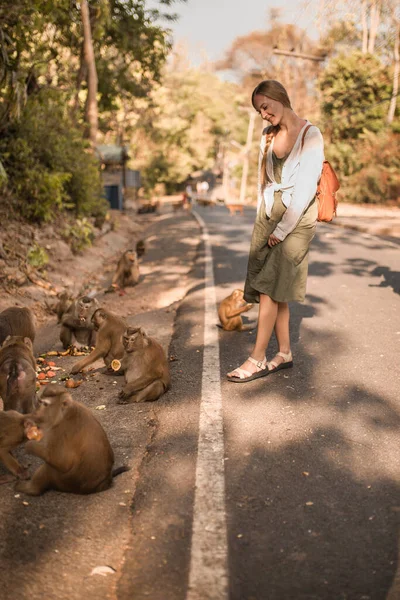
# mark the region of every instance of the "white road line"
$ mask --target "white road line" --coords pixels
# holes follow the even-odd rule
[[[202,382],[202,394],[200,408],[198,450],[196,473],[196,481],[189,580],[187,600],[226,600],[228,596],[228,556],[225,501],[224,449],[218,330],[216,325],[218,321],[211,246],[206,225],[198,213],[192,212],[203,229],[203,239],[205,246],[205,301],[204,348]]]

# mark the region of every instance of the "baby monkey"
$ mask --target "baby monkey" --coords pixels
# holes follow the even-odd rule
[[[236,288],[231,294],[220,303],[218,310],[218,315],[221,323],[220,327],[227,331],[244,331],[253,329],[253,326],[244,326],[242,319],[241,314],[250,310],[253,306],[253,304],[247,303],[244,299],[244,291]]]

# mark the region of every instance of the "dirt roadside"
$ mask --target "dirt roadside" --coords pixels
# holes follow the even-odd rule
[[[75,377],[84,382],[70,393],[91,408],[106,430],[115,453],[115,465],[128,464],[132,470],[117,477],[112,488],[104,493],[86,497],[50,492],[39,498],[30,498],[14,492],[12,483],[0,487],[0,508],[2,515],[0,526],[0,551],[3,567],[0,577],[0,584],[8,600],[53,598],[59,600],[115,598],[115,589],[122,566],[124,553],[135,542],[129,537],[136,483],[142,463],[158,426],[156,406],[151,404],[120,406],[116,404],[117,393],[123,384],[123,379],[104,374],[101,363],[97,363],[94,370]],[[129,323],[142,326],[162,343],[167,352],[172,334],[177,306],[191,284],[191,274],[200,238],[199,226],[194,218],[185,212],[173,213],[164,207],[160,215],[135,218],[134,228],[127,223],[101,237],[77,262],[76,268],[65,269],[65,275],[78,286],[82,283],[99,291],[98,298],[103,306],[125,317]],[[130,246],[138,234],[146,239],[147,251],[141,262],[141,280],[136,287],[127,289],[125,295],[100,293],[110,281],[116,260],[123,249]],[[37,333],[36,354],[61,348],[54,316]],[[51,357],[58,370],[54,379],[59,381],[77,359],[70,357]],[[16,451],[17,458],[26,464],[27,459],[22,448]],[[99,263],[104,267],[99,278],[91,276]],[[103,576],[92,571],[97,567],[106,568]],[[32,471],[40,463],[31,459]],[[162,400],[168,402],[168,393]]]

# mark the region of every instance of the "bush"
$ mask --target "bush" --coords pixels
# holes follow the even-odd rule
[[[36,268],[40,268],[45,266],[49,261],[49,257],[45,249],[36,243],[35,245],[30,248],[27,255],[27,261],[29,265]]]
[[[367,133],[358,142],[354,157],[354,163],[358,165],[358,170],[348,176],[340,177],[342,185],[341,196],[344,200],[355,203],[392,204],[400,204],[400,136],[387,131],[379,134]]]
[[[93,228],[90,222],[85,218],[81,219],[78,219],[71,225],[64,230],[63,235],[64,239],[69,243],[74,254],[76,254],[80,252],[91,245],[95,236]]]
[[[16,197],[21,214],[29,220],[37,222],[50,221],[58,210],[74,210],[76,215],[94,215],[107,209],[107,203],[103,197],[98,162],[88,151],[87,143],[83,140],[81,130],[74,125],[68,116],[61,95],[56,96],[48,91],[42,90],[39,94],[30,98],[18,122],[14,122],[3,134],[0,143],[0,149],[3,165],[7,173],[9,189]]]

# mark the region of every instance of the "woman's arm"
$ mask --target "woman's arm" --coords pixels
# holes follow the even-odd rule
[[[313,126],[307,132],[304,141],[304,145],[301,153],[299,166],[291,201],[281,220],[273,232],[274,236],[281,241],[295,228],[302,215],[314,197],[317,189],[317,185],[321,174],[324,157],[324,145],[322,135],[320,131],[317,127]]]

